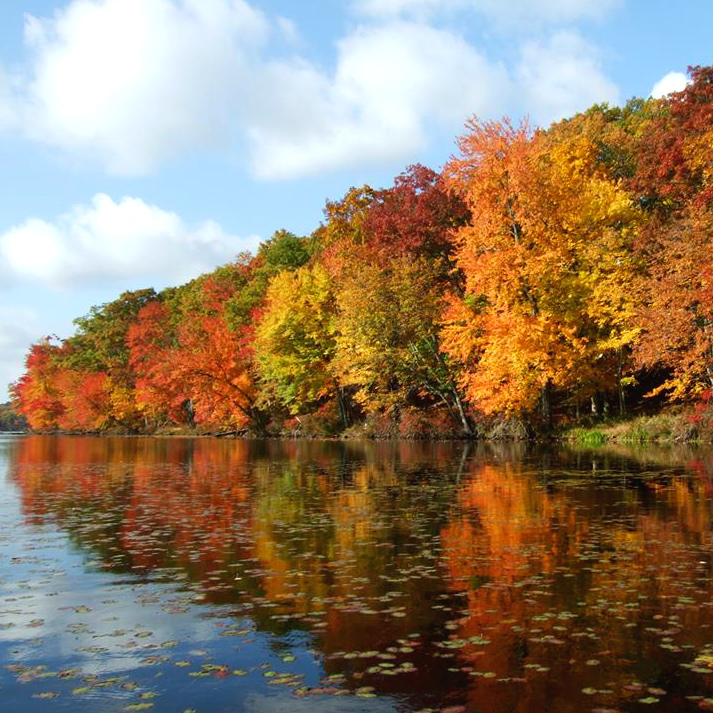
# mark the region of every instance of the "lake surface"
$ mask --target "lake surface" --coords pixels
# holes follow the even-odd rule
[[[0,709],[14,713],[59,711],[252,712],[257,713],[429,711],[496,713],[533,713],[713,710],[713,453],[704,451],[581,452],[440,443],[271,442],[195,439],[0,436]]]

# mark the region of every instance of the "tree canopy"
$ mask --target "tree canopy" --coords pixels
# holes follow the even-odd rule
[[[286,424],[337,415],[342,428],[375,417],[397,425],[417,411],[433,422],[446,419],[455,433],[474,434],[481,419],[505,416],[542,426],[574,420],[582,409],[645,407],[652,397],[674,401],[702,399],[713,387],[713,67],[693,67],[688,87],[661,99],[634,99],[621,108],[598,105],[543,130],[504,121],[469,120],[452,157],[441,173],[420,165],[410,166],[388,188],[356,187],[326,203],[323,222],[307,237],[279,230],[258,249],[189,282],[157,293],[151,289],[127,292],[76,320],[76,333],[64,340],[46,338],[30,348],[24,374],[13,387],[14,407],[34,430],[99,430],[115,428],[146,431],[171,424],[215,430],[278,431]]]

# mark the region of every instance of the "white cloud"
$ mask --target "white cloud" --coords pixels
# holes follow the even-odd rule
[[[456,129],[472,111],[488,114],[504,110],[503,89],[508,84],[505,69],[487,60],[460,36],[422,24],[398,21],[360,27],[338,42],[338,59],[334,72],[326,72],[297,56],[275,61],[264,57],[270,26],[265,17],[241,0],[75,0],[49,20],[28,17],[25,35],[33,56],[32,77],[20,107],[26,133],[34,139],[101,163],[110,173],[132,175],[147,174],[175,155],[197,149],[230,147],[241,132],[247,139],[254,173],[263,178],[288,177],[372,161],[406,159],[425,145],[428,123],[434,121]],[[295,25],[278,16],[273,29],[286,44],[300,41]]]
[[[607,102],[614,103],[619,101],[619,90],[604,74],[597,49],[585,41],[577,32],[561,31],[556,33],[546,42],[531,41],[524,44],[517,72],[517,80],[520,88],[522,105],[537,124],[544,125],[582,110],[595,103]]]
[[[616,6],[620,4],[621,0],[555,0],[479,0],[355,0],[354,7],[357,12],[373,17],[426,16],[454,12],[462,10],[479,12],[499,25],[508,27],[521,26],[525,29],[531,29],[532,23],[550,23],[564,25],[580,20],[600,19]]]
[[[189,226],[175,213],[165,211],[136,198],[124,198],[117,203],[105,194],[96,194],[90,206],[75,206],[52,222],[31,218],[0,235],[0,253],[11,278],[35,282],[54,287],[83,284],[96,284],[111,280],[119,282],[137,278],[177,283],[187,280],[230,260],[240,251],[257,247],[257,238],[241,240],[225,233],[217,223],[208,221],[196,226]]]
[[[654,85],[649,95],[654,98],[661,98],[673,92],[679,92],[686,88],[690,81],[684,73],[672,71],[668,73],[657,82]]]
[[[221,146],[230,140],[234,113],[244,99],[235,89],[244,86],[251,69],[253,52],[266,38],[269,28],[266,18],[241,0],[76,0],[49,19],[26,17],[25,40],[33,59],[32,75],[21,110],[30,137],[79,154],[99,159],[113,174],[144,174],[183,150]]]
[[[596,101],[613,100],[618,93],[602,72],[595,50],[574,33],[557,33],[549,43],[531,42],[524,45],[520,65],[508,68],[493,60],[456,32],[427,23],[429,13],[446,7],[482,12],[486,22],[500,22],[506,17],[527,27],[537,19],[553,22],[587,18],[607,10],[618,1],[547,0],[504,3],[493,0],[359,0],[357,6],[369,16],[338,42],[334,68],[324,69],[296,54],[285,58],[285,49],[298,47],[301,41],[295,24],[280,16],[270,19],[243,0],[74,0],[47,19],[27,16],[25,34],[30,60],[22,82],[0,73],[0,127],[14,125],[28,138],[57,148],[71,160],[93,162],[115,175],[146,175],[177,156],[201,150],[225,151],[245,142],[252,173],[262,178],[288,178],[362,164],[409,161],[426,146],[435,126],[456,133],[470,114],[491,118],[507,112],[529,112],[536,121],[546,122]],[[270,55],[275,43],[281,45],[279,55]]]
[[[337,66],[333,76],[327,77],[310,64],[296,61],[273,63],[266,67],[260,82],[270,91],[254,97],[253,115],[248,123],[248,135],[252,141],[254,170],[259,176],[285,178],[359,163],[388,161],[410,156],[425,146],[428,126],[433,123],[456,130],[473,111],[490,115],[505,110],[509,86],[507,72],[501,65],[491,63],[461,37],[451,32],[412,22],[397,22],[384,25],[361,27],[339,42]]]

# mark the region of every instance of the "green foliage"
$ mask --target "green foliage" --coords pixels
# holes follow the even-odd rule
[[[585,446],[599,446],[604,444],[608,441],[606,434],[601,430],[594,428],[575,428],[567,431],[564,436],[564,440]]]
[[[15,411],[11,403],[0,404],[0,432],[5,431],[23,431],[27,429],[27,421],[23,416]]]
[[[294,270],[306,264],[309,260],[314,248],[314,240],[310,238],[302,238],[284,230],[278,230],[269,240],[261,244],[256,258],[251,261],[250,268],[239,288],[225,304],[226,319],[232,330],[237,331],[251,324],[254,311],[262,305],[271,278],[281,272]]]
[[[155,291],[151,288],[122,293],[118,299],[100,306],[92,307],[88,315],[75,319],[76,334],[63,342],[66,348],[63,352],[62,362],[65,367],[90,371],[110,371],[127,366],[129,353],[126,341],[126,336],[130,325],[136,318],[141,308],[156,297]]]
[[[258,258],[262,260],[263,267],[274,272],[282,270],[294,270],[306,264],[314,251],[315,238],[304,238],[296,236],[292,233],[285,230],[277,230],[270,239],[262,243],[258,249]]]

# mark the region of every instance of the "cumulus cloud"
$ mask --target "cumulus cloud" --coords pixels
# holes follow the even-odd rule
[[[510,27],[521,25],[529,29],[532,23],[545,23],[568,24],[576,20],[600,19],[616,6],[620,4],[621,0],[599,0],[595,2],[588,0],[510,0],[506,2],[499,0],[355,0],[354,7],[357,12],[373,17],[424,16],[464,10],[476,11],[500,25]]]
[[[234,90],[245,85],[252,70],[254,51],[264,42],[270,28],[265,17],[242,0],[76,0],[49,19],[26,18],[25,41],[32,54],[32,74],[20,110],[30,137],[82,155],[91,155],[100,160],[111,173],[131,175],[146,173],[183,150],[224,145],[231,136],[233,115],[243,97]]]
[[[544,125],[577,112],[595,103],[606,102],[615,103],[619,101],[618,88],[605,76],[597,49],[585,41],[578,33],[570,31],[556,32],[547,42],[531,41],[524,44],[517,72],[517,79],[523,99],[523,105],[528,108],[531,118],[537,123]]]
[[[52,287],[102,283],[108,280],[124,281],[139,278],[175,283],[185,281],[232,259],[239,251],[256,248],[257,238],[242,240],[226,234],[216,222],[208,221],[196,226],[189,226],[176,214],[146,203],[140,199],[126,197],[117,202],[105,194],[97,194],[89,206],[81,205],[75,206],[52,222],[31,218],[0,235],[0,252],[11,279],[37,282]]]
[[[26,137],[55,147],[72,159],[94,161],[113,175],[146,175],[178,155],[205,150],[225,150],[244,145],[253,173],[262,178],[287,178],[368,163],[408,161],[426,145],[434,127],[457,131],[466,117],[475,113],[485,118],[525,111],[543,123],[594,101],[613,100],[617,90],[604,76],[595,51],[574,33],[557,33],[550,42],[525,43],[519,67],[507,67],[486,55],[454,30],[433,25],[430,15],[445,8],[478,11],[489,23],[520,18],[526,27],[535,21],[562,22],[590,18],[612,7],[618,0],[593,3],[582,0],[514,0],[513,4],[492,0],[357,0],[361,22],[337,42],[335,66],[325,69],[299,55],[299,30],[288,18],[267,16],[243,0],[74,0],[48,18],[27,17],[24,35],[30,58],[22,81],[10,80],[0,71],[0,127],[14,125]]]
[[[649,95],[654,98],[661,98],[673,92],[679,92],[686,88],[690,81],[684,73],[672,71],[668,73],[658,81],[654,85]]]
[[[265,69],[263,84],[272,88],[269,92],[255,97],[254,112],[248,124],[254,168],[258,176],[283,178],[360,163],[386,161],[412,155],[426,145],[427,128],[433,124],[457,129],[472,112],[496,113],[505,110],[509,81],[505,67],[490,62],[461,37],[451,32],[412,22],[397,22],[384,25],[361,27],[339,42],[337,65],[333,76],[328,77],[306,62],[273,63]]]
[[[428,122],[458,126],[472,111],[491,113],[506,108],[501,99],[507,80],[505,69],[484,57],[459,35],[422,24],[396,21],[361,27],[339,41],[337,63],[330,73],[297,56],[275,61],[266,57],[266,44],[271,28],[267,18],[241,0],[76,0],[49,19],[27,18],[25,37],[33,55],[32,77],[20,106],[26,133],[34,139],[98,161],[111,173],[142,176],[176,154],[201,148],[230,146],[240,133],[247,139],[254,174],[264,178],[289,177],[361,163],[405,158],[424,147]],[[288,45],[300,41],[295,25],[280,16],[275,21],[274,32]]]

